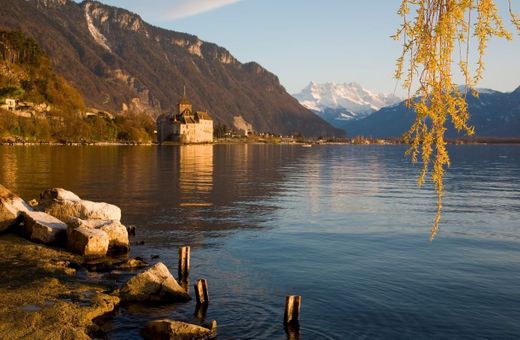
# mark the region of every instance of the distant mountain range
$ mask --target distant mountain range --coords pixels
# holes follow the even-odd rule
[[[510,93],[505,93],[487,89],[480,89],[478,98],[468,95],[468,107],[470,114],[470,124],[475,127],[475,137],[520,137],[520,87]],[[415,118],[415,113],[402,102],[400,104],[383,108],[367,117],[359,120],[353,120],[345,121],[341,127],[346,131],[349,136],[370,136],[379,138],[398,137],[402,136],[408,130]],[[446,134],[450,138],[461,137],[450,125]]]
[[[362,87],[362,86],[356,83],[342,83],[344,84],[328,83],[320,84],[312,82],[300,92],[293,95],[302,105],[311,110],[328,122],[336,127],[343,128],[346,121],[362,119],[384,107],[398,103],[402,100],[395,95],[389,94],[375,93]]]
[[[244,121],[258,131],[284,134],[299,133],[309,136],[323,136],[342,135],[343,131],[334,128],[301,105],[284,90],[277,77],[255,62],[242,63],[237,60],[225,49],[214,44],[203,41],[192,35],[170,31],[149,25],[134,13],[89,0],[79,3],[69,0],[0,0],[0,29],[22,31],[34,38],[51,59],[55,70],[81,92],[88,106],[120,114],[144,112],[154,116],[174,110],[185,86],[195,109],[208,110],[216,121],[232,127],[235,121]]]

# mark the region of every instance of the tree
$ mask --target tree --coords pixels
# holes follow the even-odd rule
[[[433,240],[438,231],[442,208],[443,188],[443,177],[445,170],[451,164],[446,147],[445,133],[448,118],[456,129],[470,135],[474,133],[474,128],[468,125],[469,113],[467,107],[466,96],[469,90],[475,97],[479,94],[473,89],[482,78],[485,67],[483,59],[488,41],[493,37],[512,39],[511,33],[506,30],[498,13],[494,0],[402,0],[398,14],[403,17],[403,23],[394,36],[396,40],[403,39],[403,52],[397,63],[395,77],[403,80],[403,86],[408,92],[407,104],[415,109],[416,119],[405,136],[405,140],[410,146],[407,152],[415,163],[420,158],[422,162],[422,170],[418,179],[418,185],[423,185],[429,171],[437,194],[437,211],[429,239]],[[453,80],[454,56],[459,52],[458,68],[464,78],[466,87],[464,91],[459,90]],[[469,62],[470,44],[474,41],[478,44],[478,58],[475,72],[471,72]],[[520,32],[520,19],[511,9],[511,0],[508,2],[512,22]],[[408,19],[413,9],[415,13],[413,20]]]

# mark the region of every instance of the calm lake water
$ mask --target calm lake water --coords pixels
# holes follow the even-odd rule
[[[37,197],[39,192],[48,187],[65,187],[87,199],[105,201],[119,205],[123,211],[123,223],[137,226],[137,235],[132,241],[144,241],[145,245],[132,247],[132,255],[148,259],[157,254],[176,276],[177,246],[192,246],[192,283],[198,278],[207,278],[211,300],[205,320],[218,320],[220,339],[286,339],[282,321],[286,294],[302,294],[301,338],[308,339],[520,338],[520,146],[459,146],[450,148],[453,164],[446,178],[446,198],[441,232],[433,244],[428,241],[429,229],[434,216],[435,196],[430,188],[418,189],[416,185],[417,170],[403,157],[404,146],[329,146],[217,145],[174,147],[49,147],[0,147],[0,182],[26,199]],[[113,321],[106,326],[111,339],[138,338],[145,321],[164,317],[198,323],[193,302],[161,307],[122,306]],[[129,274],[117,275],[98,274],[91,279],[124,281]]]

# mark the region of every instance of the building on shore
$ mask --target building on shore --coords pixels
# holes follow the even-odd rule
[[[0,109],[8,111],[20,117],[30,118],[34,117],[39,118],[45,117],[45,115],[51,111],[51,106],[45,103],[35,104],[35,103],[13,98],[7,98],[4,100],[4,104],[0,105]]]
[[[164,114],[158,117],[157,122],[157,139],[159,143],[168,142],[168,141],[188,144],[203,143],[209,143],[213,142],[213,120],[206,111],[201,111],[193,112],[191,103],[185,93],[178,105],[178,113],[168,114]]]

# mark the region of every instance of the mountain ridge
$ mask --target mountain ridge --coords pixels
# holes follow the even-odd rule
[[[469,124],[475,127],[475,137],[520,137],[520,87],[511,92],[503,92],[487,89],[476,89],[479,93],[478,98],[468,94],[467,99],[470,116]],[[343,126],[348,135],[355,136],[359,135],[380,138],[387,138],[400,137],[409,129],[415,118],[415,113],[412,108],[407,108],[404,101],[397,105],[386,107],[361,120],[345,122]],[[464,137],[454,129],[449,122],[446,134],[448,138]]]
[[[306,87],[299,92],[293,95],[301,104],[334,126],[341,128],[345,121],[362,119],[385,106],[393,105],[401,101],[400,98],[392,94],[375,93],[354,82],[338,84],[339,83],[330,82],[319,84],[312,80]]]
[[[195,107],[210,111],[216,121],[232,126],[236,116],[241,117],[258,131],[286,134],[299,133],[306,135],[340,135],[344,132],[334,128],[303,107],[286,92],[276,76],[254,62],[241,63],[227,50],[215,44],[203,41],[193,35],[167,30],[148,24],[138,15],[129,11],[89,0],[78,3],[68,0],[0,0],[0,29],[22,30],[33,37],[49,55],[55,66],[56,71],[72,83],[84,95],[87,105],[116,113],[145,112],[154,116],[173,111],[185,85]]]

